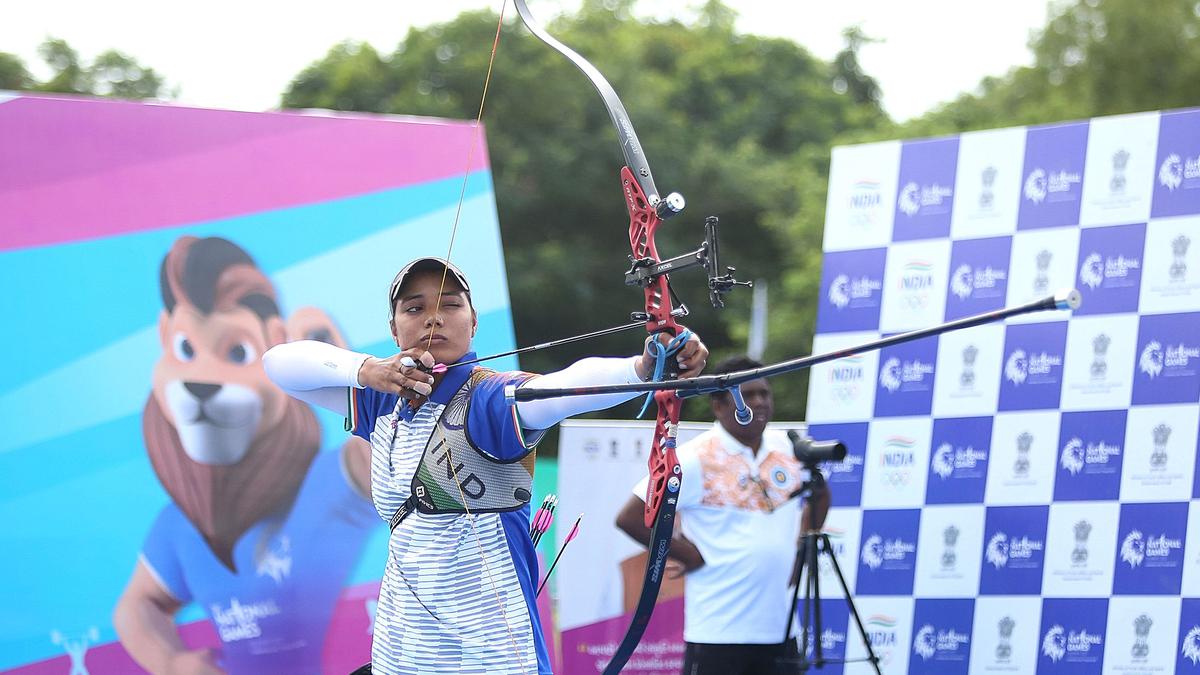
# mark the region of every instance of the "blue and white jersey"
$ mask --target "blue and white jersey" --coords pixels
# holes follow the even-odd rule
[[[379,674],[551,674],[535,601],[538,570],[534,548],[528,534],[530,511],[528,505],[519,510],[501,513],[470,514],[411,514],[392,532],[373,633],[372,669]],[[428,440],[447,403],[472,374],[471,368],[450,369],[430,397],[414,414],[397,395],[356,388],[351,399],[349,425],[353,433],[369,441],[372,447],[372,497],[378,513],[386,522],[411,494],[411,483]],[[469,437],[480,450],[502,462],[526,455],[538,439],[523,437],[514,409],[504,402],[504,386],[521,383],[531,377],[528,373],[510,372],[491,375],[473,387],[467,426]]]

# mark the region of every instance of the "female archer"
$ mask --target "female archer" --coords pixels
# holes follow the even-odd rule
[[[704,366],[709,352],[695,334],[657,335],[658,349],[650,339],[642,355],[624,358],[585,358],[558,372],[538,376],[522,372],[499,372],[455,363],[476,359],[470,348],[478,323],[466,277],[452,264],[439,258],[420,258],[400,269],[389,289],[389,326],[400,352],[382,359],[311,341],[281,344],[262,357],[269,377],[292,396],[347,416],[347,430],[371,442],[371,493],[377,512],[392,528],[374,627],[371,668],[374,673],[551,673],[534,598],[538,575],[534,548],[528,535],[534,447],[548,428],[573,415],[609,407],[633,398],[633,393],[537,400],[510,405],[505,399],[506,386],[556,388],[643,382],[653,374],[660,352],[677,361],[680,378],[696,377]]]

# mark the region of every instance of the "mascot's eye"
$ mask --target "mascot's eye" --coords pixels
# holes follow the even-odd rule
[[[195,356],[195,352],[190,342],[183,333],[176,333],[173,339],[173,352],[176,358],[182,361],[187,362],[193,360]]]
[[[257,353],[254,347],[246,342],[242,342],[228,349],[228,359],[232,362],[240,365],[244,365],[254,361],[257,357]]]

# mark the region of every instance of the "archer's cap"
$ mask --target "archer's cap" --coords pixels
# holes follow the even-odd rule
[[[441,274],[446,272],[447,278],[456,281],[466,293],[470,301],[470,289],[465,276],[459,268],[452,263],[443,259],[434,257],[424,257],[411,261],[396,274],[390,286],[389,293],[389,306],[388,310],[389,322],[394,318],[395,304],[402,286],[412,273],[430,271]]]

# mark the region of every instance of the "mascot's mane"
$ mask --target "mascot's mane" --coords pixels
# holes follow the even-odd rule
[[[320,427],[312,411],[301,402],[289,398],[283,415],[276,427],[262,431],[240,462],[225,466],[196,462],[185,453],[177,431],[152,392],[143,413],[143,438],[154,470],[167,492],[208,544],[215,556],[230,570],[236,572],[232,551],[239,538],[251,527],[270,515],[284,513],[289,509],[319,448]],[[280,315],[274,287],[245,251],[226,239],[185,236],[176,241],[160,266],[160,292],[168,315],[184,303],[206,316],[216,311],[230,311],[242,306],[254,312],[262,322]]]

